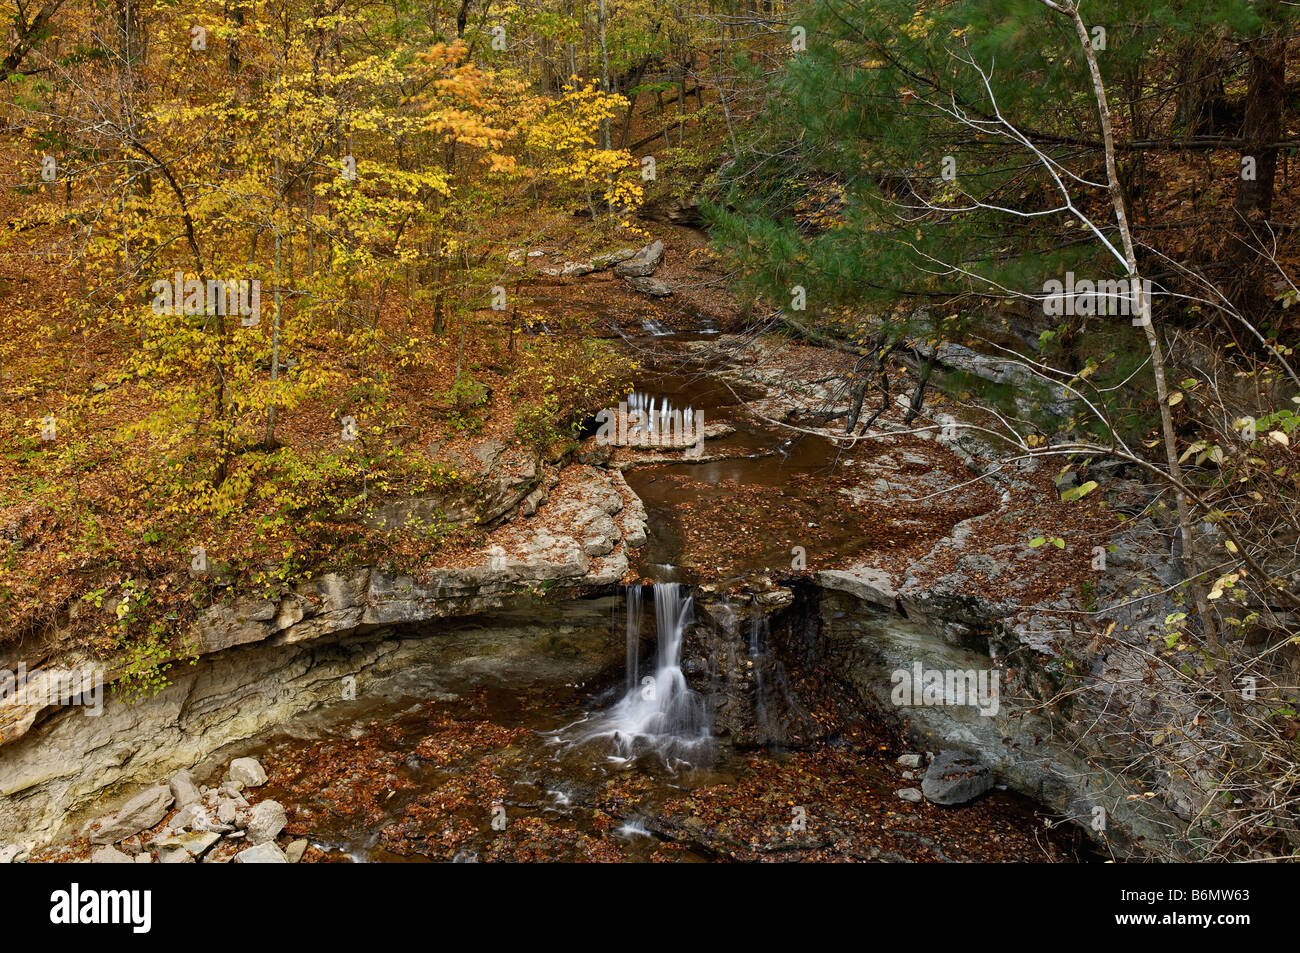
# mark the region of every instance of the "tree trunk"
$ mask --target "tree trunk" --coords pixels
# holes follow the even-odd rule
[[[1234,209],[1235,215],[1234,241],[1230,256],[1236,267],[1235,286],[1232,290],[1236,306],[1245,314],[1257,313],[1268,305],[1261,258],[1256,249],[1269,245],[1269,234],[1266,224],[1271,216],[1279,149],[1274,144],[1282,137],[1285,96],[1286,40],[1279,30],[1254,38],[1248,46],[1248,75],[1243,123],[1241,132],[1242,146]],[[1266,17],[1274,11],[1271,3],[1266,11]]]

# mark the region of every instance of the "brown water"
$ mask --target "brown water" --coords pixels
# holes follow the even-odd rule
[[[321,710],[240,751],[261,758],[272,780],[257,796],[280,799],[290,814],[288,833],[312,841],[307,860],[413,862],[425,861],[984,860],[1075,860],[1076,840],[1046,832],[1030,801],[999,791],[961,809],[901,801],[894,791],[920,783],[904,776],[894,760],[903,752],[891,735],[865,717],[838,722],[822,741],[799,751],[738,751],[723,737],[687,765],[645,755],[625,760],[605,741],[567,746],[579,725],[610,709],[628,688],[620,666],[610,665],[600,678],[557,679],[556,665],[514,665],[497,673],[486,656],[468,674],[411,674],[362,700]],[[736,393],[673,349],[691,335],[625,334],[650,359],[638,391],[704,411],[706,423],[728,422],[735,432],[706,445],[725,459],[634,467],[626,477],[647,507],[650,531],[641,571],[657,581],[715,580],[791,568],[793,546],[804,546],[812,569],[820,553],[840,556],[881,543],[881,517],[838,502],[836,487],[852,481],[843,452],[821,437],[794,435],[760,424],[737,411],[748,395]],[[635,653],[644,672],[656,643],[654,615],[647,604]],[[625,620],[617,611],[610,619],[609,639],[623,637]],[[645,327],[659,331],[648,311]]]
[[[909,544],[924,552],[956,519],[934,527],[906,518],[905,508],[860,504],[851,495],[864,481],[861,465],[877,448],[844,448],[825,437],[774,426],[744,411],[744,403],[756,397],[711,375],[724,357],[680,350],[680,335],[633,339],[647,366],[637,390],[682,408],[702,409],[706,426],[723,422],[733,432],[705,442],[703,460],[638,465],[625,472],[629,484],[646,505],[649,529],[640,567],[647,578],[691,582],[741,579],[748,574],[838,567],[857,555],[879,550],[904,551]]]
[[[217,760],[248,754],[260,758],[271,780],[254,797],[280,800],[289,814],[288,835],[311,841],[307,860],[344,862],[559,861],[1062,860],[1074,857],[1070,841],[1045,832],[1030,801],[999,791],[961,809],[900,801],[894,791],[920,784],[894,762],[906,749],[866,716],[844,717],[844,706],[817,707],[821,739],[797,750],[737,749],[726,736],[670,765],[652,749],[625,759],[608,739],[569,744],[627,692],[627,678],[614,650],[601,676],[575,675],[587,668],[565,667],[566,646],[533,649],[542,655],[532,667],[505,643],[496,662],[484,643],[475,643],[471,657],[405,669],[398,677],[368,685],[363,699],[323,708]],[[574,643],[613,646],[627,634],[624,614],[611,613],[603,640],[593,634],[595,613],[580,605],[566,615],[585,619]],[[652,668],[660,633],[649,601],[640,619],[633,685]],[[455,642],[459,623],[441,623],[427,638]],[[692,679],[699,691],[710,690],[706,672]]]

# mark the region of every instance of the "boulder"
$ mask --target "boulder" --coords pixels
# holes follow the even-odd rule
[[[105,846],[94,851],[91,856],[90,863],[135,863],[134,859],[129,855],[120,851],[110,846]]]
[[[299,839],[290,843],[284,852],[288,863],[296,863],[300,861],[310,843],[305,839]]]
[[[626,278],[650,276],[662,261],[664,257],[664,247],[662,241],[658,240],[642,248],[631,258],[615,266],[614,272],[617,276]]]
[[[647,203],[638,210],[638,217],[650,221],[697,227],[703,224],[698,198],[693,196],[682,198],[670,195]]]
[[[911,788],[900,789],[895,792],[898,797],[903,800],[914,803],[920,803],[923,799],[923,795],[921,791],[915,788]]]
[[[179,835],[175,835],[154,841],[154,846],[160,850],[172,850],[179,849],[184,850],[196,858],[201,856],[221,839],[219,833],[207,831],[200,831]]]
[[[184,808],[201,801],[202,795],[194,780],[193,774],[187,770],[182,770],[173,775],[169,782],[169,788],[175,800],[175,805],[179,808]]]
[[[157,825],[166,815],[175,799],[167,786],[159,785],[142,792],[131,799],[119,810],[106,815],[91,824],[89,839],[92,844],[112,844]]]
[[[595,270],[601,270],[628,260],[634,256],[635,252],[630,248],[624,248],[613,252],[593,257],[591,261],[591,264]]]
[[[270,842],[282,831],[287,822],[285,809],[279,802],[272,800],[258,802],[249,813],[245,828],[250,844],[260,844]]]
[[[288,861],[283,851],[272,843],[263,843],[239,852],[235,857],[235,863],[287,863]]]
[[[237,810],[239,806],[235,800],[231,798],[221,798],[218,804],[217,815],[218,821],[222,824],[230,825],[234,823],[236,818]]]
[[[644,294],[656,297],[665,297],[673,294],[673,288],[666,282],[660,279],[649,277],[633,277],[627,279],[627,284],[634,290]]]
[[[227,780],[238,784],[244,787],[256,787],[266,783],[267,776],[260,762],[250,756],[233,760],[227,773]]]
[[[933,803],[944,805],[957,805],[966,803],[983,794],[994,786],[992,773],[974,757],[958,751],[941,751],[928,768],[922,782],[922,790],[926,798]]]

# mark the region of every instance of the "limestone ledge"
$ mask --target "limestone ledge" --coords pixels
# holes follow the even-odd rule
[[[450,567],[430,566],[408,576],[367,567],[321,574],[271,598],[241,594],[207,609],[187,633],[179,639],[176,660],[213,655],[240,646],[263,642],[284,646],[380,628],[514,608],[532,603],[539,587],[556,597],[590,592],[616,585],[629,570],[627,550],[645,544],[646,512],[619,472],[579,466],[533,513],[509,525],[509,547],[493,542],[468,565]],[[126,659],[93,660],[81,655],[65,655],[29,665],[33,697],[56,696],[53,704],[10,703],[0,707],[0,746],[10,745],[25,735],[42,717],[69,699],[59,697],[52,673],[96,669],[107,686],[125,674]],[[35,692],[50,682],[53,691]]]

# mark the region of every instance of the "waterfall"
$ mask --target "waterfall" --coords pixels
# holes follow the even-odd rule
[[[680,665],[684,630],[692,619],[692,601],[689,590],[677,583],[655,583],[654,588],[655,615],[659,632],[655,673],[639,675],[636,658],[641,624],[641,587],[628,587],[627,643],[628,647],[627,682],[624,696],[613,706],[559,732],[556,740],[575,745],[599,741],[613,745],[612,759],[626,761],[646,753],[658,754],[671,767],[697,759],[706,753],[711,736],[702,697],[690,689]]]

